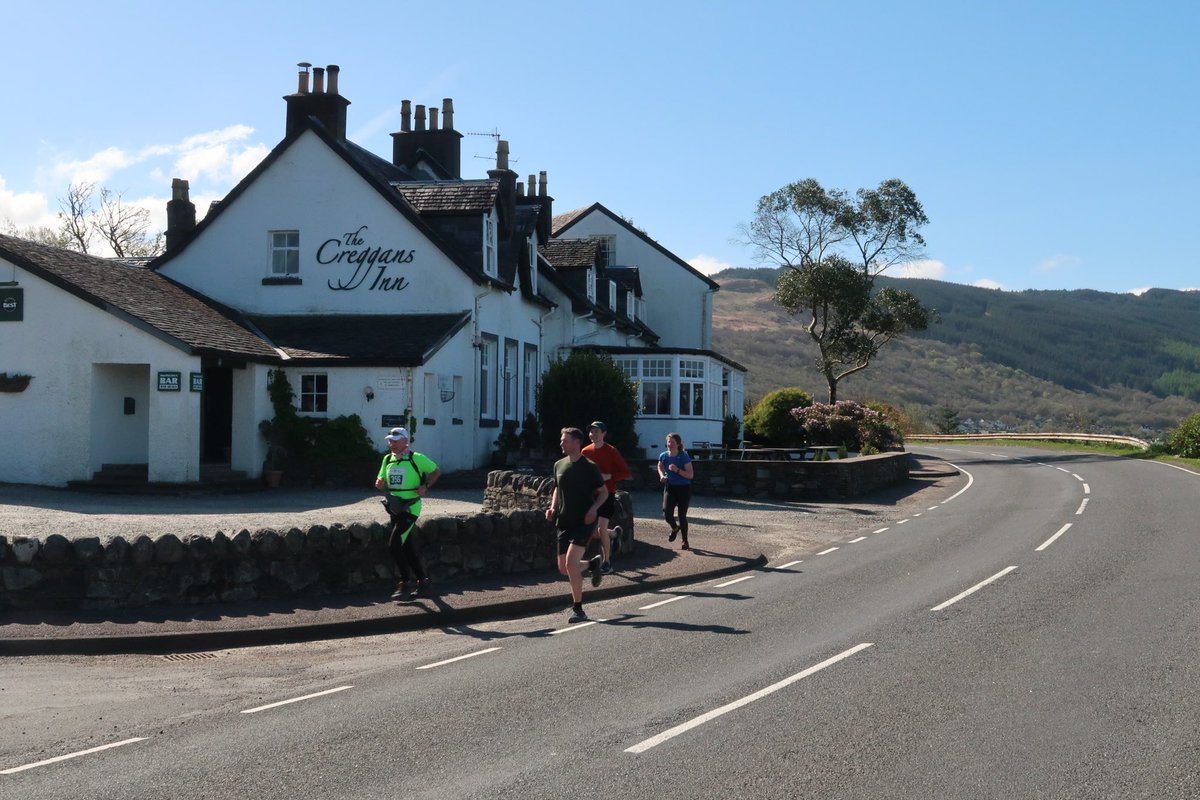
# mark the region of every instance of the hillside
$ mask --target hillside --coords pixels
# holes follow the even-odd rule
[[[1086,291],[1009,293],[930,280],[880,279],[912,292],[938,311],[942,320],[922,335],[890,343],[872,367],[840,382],[839,398],[884,401],[905,409],[916,421],[927,420],[942,405],[958,410],[961,419],[1012,426],[1020,430],[1084,429],[1142,436],[1173,427],[1200,406],[1200,293],[1154,290],[1141,296]],[[714,348],[748,367],[747,398],[752,400],[779,386],[800,386],[822,401],[827,393],[824,380],[812,365],[816,350],[794,319],[772,301],[774,270],[729,270],[714,276],[723,288],[714,296]]]

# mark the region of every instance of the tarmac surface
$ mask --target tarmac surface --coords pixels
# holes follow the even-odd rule
[[[570,608],[567,581],[554,570],[436,583],[427,597],[401,602],[391,600],[389,591],[272,601],[91,611],[13,611],[0,616],[0,655],[127,653],[178,653],[386,633],[523,616]],[[680,541],[669,543],[656,492],[633,493],[637,545],[633,552],[613,558],[614,574],[605,576],[597,589],[585,578],[584,603],[699,582],[763,566],[776,558],[797,557],[907,515],[922,504],[954,492],[958,471],[934,459],[917,457],[909,482],[852,502],[811,504],[710,496],[694,496],[690,519],[692,551],[679,550]],[[232,532],[244,529],[378,521],[382,513],[376,492],[343,489],[263,491],[259,493],[186,497],[93,495],[27,486],[0,485],[0,536],[115,536]],[[481,507],[481,488],[435,490],[425,502],[424,515],[474,513]]]

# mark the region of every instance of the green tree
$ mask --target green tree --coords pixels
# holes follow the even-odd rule
[[[1176,455],[1187,458],[1200,458],[1200,413],[1189,416],[1185,419],[1169,434],[1168,445],[1170,452]]]
[[[918,230],[929,221],[909,186],[896,179],[884,181],[875,189],[859,189],[852,198],[843,190],[827,190],[812,178],[793,183],[760,199],[753,221],[742,228],[746,243],[754,248],[756,258],[789,268],[781,271],[774,299],[801,321],[819,351],[815,366],[827,380],[829,403],[836,403],[839,380],[867,368],[885,344],[898,336],[926,329],[936,318],[936,312],[925,306],[910,292],[892,287],[874,291],[874,278],[893,265],[917,259],[925,243]]]
[[[576,427],[585,429],[592,420],[603,420],[608,428],[607,442],[624,451],[630,451],[638,447],[638,438],[634,427],[639,408],[637,386],[628,380],[624,372],[607,354],[575,350],[568,358],[553,362],[543,377],[538,393],[538,415],[541,424],[543,445],[548,453],[557,453],[561,428]]]
[[[945,435],[950,435],[958,432],[961,424],[958,410],[952,407],[946,406],[940,406],[934,413],[933,423],[937,433]]]
[[[771,392],[764,396],[745,416],[744,427],[746,438],[757,444],[781,447],[798,447],[804,443],[804,434],[792,413],[793,409],[804,408],[812,405],[813,399],[809,393],[799,388],[785,387]]]

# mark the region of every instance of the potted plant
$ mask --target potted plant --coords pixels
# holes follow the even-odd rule
[[[494,442],[495,450],[493,456],[493,462],[495,466],[503,466],[508,463],[509,455],[519,449],[521,440],[517,432],[517,422],[513,420],[505,420],[502,424],[501,431]]]
[[[532,452],[540,448],[541,438],[541,434],[538,421],[535,415],[530,411],[525,417],[522,429],[519,435],[519,445],[522,458],[528,458]]]
[[[6,373],[0,373],[0,392],[15,393],[22,392],[28,387],[29,383],[32,379],[32,375],[16,373],[10,375]]]

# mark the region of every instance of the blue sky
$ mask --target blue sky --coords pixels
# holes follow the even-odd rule
[[[188,178],[200,209],[232,188],[284,135],[284,95],[295,90],[298,61],[340,65],[351,140],[388,157],[403,98],[435,107],[450,96],[463,139],[463,177],[482,177],[494,158],[494,131],[510,142],[512,168],[523,177],[545,169],[558,213],[600,201],[703,271],[758,265],[736,237],[760,196],[802,177],[851,191],[894,177],[909,183],[928,213],[926,258],[907,274],[1012,290],[1089,288],[1117,292],[1200,287],[1200,258],[1191,242],[1200,174],[1200,61],[1194,53],[1200,6],[1193,2],[808,2],[475,2],[323,2],[89,3],[47,1],[5,10],[5,114],[0,126],[0,222],[48,224],[70,180],[93,179],[152,209],[161,227],[172,176]]]

